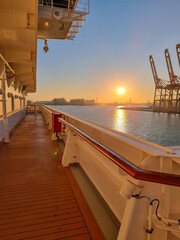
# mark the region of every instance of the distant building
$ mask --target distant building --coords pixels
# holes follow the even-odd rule
[[[52,100],[52,104],[55,105],[66,105],[67,104],[67,100],[66,102],[65,98],[55,98]]]
[[[36,104],[47,105],[51,105],[52,103],[52,101],[37,101],[33,103]]]
[[[95,104],[95,100],[93,99],[89,100],[84,100],[84,104],[87,105],[94,105]]]
[[[70,101],[70,105],[84,105],[84,99],[71,99]]]

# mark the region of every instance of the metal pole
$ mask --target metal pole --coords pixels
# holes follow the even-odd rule
[[[51,0],[51,13],[53,17],[53,0]]]
[[[70,0],[68,0],[68,17],[69,17],[70,5]]]
[[[35,118],[37,115],[37,105],[34,106],[35,110]]]
[[[2,55],[0,52],[0,58],[4,63],[10,70],[14,75],[15,73],[15,71],[11,68],[9,64]]]
[[[1,81],[2,95],[2,105],[3,115],[4,131],[4,140],[5,142],[9,142],[9,132],[8,121],[7,117],[6,102],[6,87],[5,83],[6,77],[5,68],[4,68],[0,76]]]

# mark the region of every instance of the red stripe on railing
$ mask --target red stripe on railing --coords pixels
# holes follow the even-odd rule
[[[63,119],[59,118],[60,121],[66,125],[78,135],[82,138],[92,146],[117,165],[131,176],[136,179],[146,181],[157,183],[158,183],[180,187],[180,175],[176,175],[172,174],[158,172],[154,171],[150,171],[142,169],[130,162],[126,159],[114,152],[86,134]]]

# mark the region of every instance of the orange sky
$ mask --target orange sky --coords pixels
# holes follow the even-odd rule
[[[164,49],[168,48],[170,53],[175,74],[180,75],[175,46],[180,40],[180,31],[177,30],[177,24],[179,21],[179,12],[180,0],[167,1],[163,0],[139,1],[130,0],[126,1],[116,1],[116,4],[109,5],[109,1],[103,1],[90,0],[91,11],[76,37],[74,41],[64,40],[48,40],[49,51],[46,55],[43,51],[43,40],[38,40],[37,79],[37,93],[28,95],[30,100],[51,100],[54,98],[63,97],[68,101],[73,98],[97,99],[100,102],[129,102],[130,97],[134,103],[153,101],[154,89],[154,83],[149,62],[149,55],[153,55],[159,77],[166,80],[169,79],[164,56]],[[120,86],[125,88],[126,92],[121,96],[116,92]]]

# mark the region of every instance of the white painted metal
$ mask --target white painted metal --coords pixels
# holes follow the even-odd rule
[[[21,109],[14,111],[14,112],[7,115],[7,116],[9,131],[10,132],[14,129],[19,122],[24,118],[26,113],[26,109],[24,108],[25,109]],[[1,117],[0,120],[0,143],[4,138],[5,136],[4,129],[5,131],[4,126],[3,120]]]
[[[132,239],[137,240],[143,240],[147,238],[146,228],[147,228],[149,212],[149,207],[150,201],[146,198],[138,199],[132,198],[131,199],[127,201],[127,204],[125,208],[123,217],[119,234],[118,239],[119,240],[128,240]],[[160,195],[159,192],[161,188],[161,185],[147,182],[140,181],[136,181],[132,178],[132,182],[137,184],[137,185],[142,187],[141,196],[146,196],[151,199],[155,199],[155,198],[159,199]],[[141,168],[145,168],[149,167],[146,165],[151,165],[150,162],[152,163],[152,159],[149,158],[148,161],[146,160],[141,163]],[[155,170],[153,165],[152,170]],[[158,170],[157,167],[156,170]]]
[[[166,233],[170,232],[174,237],[173,239],[180,239],[180,229],[179,225],[180,226],[178,221],[173,220],[169,219],[162,219],[162,221],[159,221],[154,214],[153,219],[153,225],[160,231],[162,232],[160,233],[166,232]],[[160,239],[163,239],[165,238],[162,238],[160,235]],[[169,239],[167,235],[167,239],[169,240],[170,238]]]
[[[63,140],[68,135],[63,158],[63,165],[67,167],[69,163],[78,162],[82,167],[97,189],[121,223],[121,227],[119,233],[118,240],[143,240],[147,239],[156,240],[171,240],[178,239],[173,226],[166,228],[158,227],[162,223],[156,224],[161,220],[151,221],[151,211],[149,214],[149,201],[147,198],[137,199],[131,197],[129,200],[121,194],[121,192],[129,180],[134,186],[138,186],[135,192],[141,192],[140,196],[146,196],[152,200],[155,199],[160,199],[160,207],[158,213],[164,218],[171,216],[171,220],[177,221],[180,210],[180,189],[176,187],[162,185],[149,182],[138,181],[129,176],[117,166],[78,136],[73,136],[72,130],[68,131],[68,127],[60,136]],[[70,123],[96,140],[120,155],[144,169],[163,172],[167,172],[176,174],[180,174],[180,153],[179,148],[165,148],[131,136],[101,126],[74,116],[61,112],[65,116],[66,121]],[[50,112],[61,113],[58,111],[43,106],[42,111],[47,122],[52,122]],[[151,235],[146,232],[146,228],[151,226],[155,229]],[[155,214],[156,204],[152,204],[152,214]]]
[[[112,148],[112,150],[126,158],[132,157],[131,161],[137,164],[138,162],[134,160],[135,158],[144,159],[149,155],[151,156],[158,157],[162,156],[167,157],[179,158],[180,156],[180,152],[175,149],[173,149],[161,146],[138,138],[115,130],[110,129],[95,123],[73,116],[70,114],[65,113],[61,112],[62,113],[66,116],[66,120],[73,125],[83,131],[87,134],[106,146]],[[51,111],[55,112],[60,113],[59,111],[49,108],[47,108]],[[94,134],[94,131],[96,131],[96,134]]]
[[[89,0],[79,0],[73,1],[74,5],[71,4],[72,1],[68,0],[67,2],[67,6],[65,6],[61,3],[53,2],[55,1],[51,0],[50,4],[45,3],[44,4],[42,0],[39,4],[39,9],[38,13],[39,17],[38,26],[38,38],[43,39],[69,39],[73,40],[78,32],[80,28],[85,20],[86,17],[89,12]]]
[[[17,92],[15,89],[14,84],[9,84],[9,82],[7,80],[8,75],[7,68],[11,71],[11,76],[14,72],[14,71],[9,65],[5,58],[0,55],[0,82],[1,86],[0,103],[0,119],[2,115],[3,122],[1,119],[1,127],[2,131],[0,134],[0,141],[3,140],[5,141],[3,142],[9,142],[9,133],[12,129],[9,122],[9,119],[11,119],[11,116],[10,118],[8,117],[14,113],[12,112],[17,112],[21,106],[20,107],[20,100],[16,98],[14,99],[13,95],[18,93]],[[24,96],[22,95],[24,94],[20,93],[21,98]],[[12,124],[11,122],[12,127],[14,127],[13,122]],[[24,105],[25,105],[25,97],[24,99]],[[16,124],[16,120],[15,122],[14,124]],[[22,106],[24,108],[25,106]]]
[[[76,136],[73,132],[73,131],[70,130],[68,134],[67,143],[66,141],[67,148],[65,148],[65,149],[62,160],[62,164],[64,167],[69,166],[70,163],[75,163],[76,161],[76,156],[77,158],[76,153],[75,147],[76,141]]]
[[[28,92],[33,92],[36,88],[36,63],[37,41],[37,32],[38,8],[38,4],[37,0],[28,1],[28,0],[19,1],[17,0],[12,1],[10,0],[1,0],[0,9],[0,32],[1,30],[0,38],[1,46],[0,55],[0,59],[5,59],[7,68],[13,73],[16,73],[16,67],[18,70],[17,74],[15,77],[15,82],[20,80],[20,84],[24,86],[28,89]],[[27,68],[31,70],[26,71]]]
[[[1,65],[0,70],[0,76],[2,92],[2,112],[4,128],[4,140],[5,142],[9,142],[9,131],[7,115],[6,102],[6,85],[5,83],[6,79],[5,66],[3,61],[3,64],[1,60],[0,65]]]
[[[148,223],[147,228],[148,232],[147,233],[147,240],[150,240],[151,238],[151,231],[153,230],[152,225],[152,215],[153,205],[150,204],[149,207]]]

